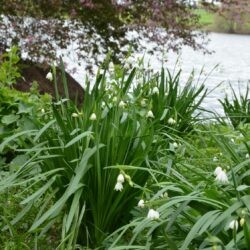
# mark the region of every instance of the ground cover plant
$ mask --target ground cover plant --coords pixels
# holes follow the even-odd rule
[[[87,78],[83,106],[79,107],[69,100],[67,85],[63,76],[66,98],[59,98],[46,109],[46,118],[35,127],[24,130],[28,145],[20,144],[13,152],[18,155],[13,169],[13,162],[5,162],[1,165],[0,174],[1,209],[2,215],[0,222],[2,232],[0,240],[4,249],[55,249],[210,249],[248,249],[250,245],[249,234],[249,174],[250,132],[248,122],[244,123],[236,130],[228,124],[206,123],[198,116],[202,102],[207,92],[203,85],[194,85],[192,74],[183,88],[180,84],[180,72],[174,74],[164,69],[157,73],[148,71],[140,60],[135,68],[129,68],[124,65],[115,65],[106,60],[98,72],[93,87]],[[3,138],[0,148],[3,157],[10,144],[22,138],[22,132]],[[49,78],[58,86],[53,68]],[[65,70],[61,61],[62,77]],[[17,132],[20,124],[16,122]],[[33,119],[32,113],[26,113]]]

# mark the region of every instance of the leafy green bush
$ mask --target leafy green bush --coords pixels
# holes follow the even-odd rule
[[[46,122],[46,115],[49,120],[48,114],[50,109],[51,98],[48,94],[41,96],[36,93],[38,92],[28,93],[23,93],[19,91],[5,87],[0,87],[0,104],[1,102],[0,111],[0,140],[3,141],[4,139],[17,133],[25,134],[25,131],[36,129],[42,126],[42,124]],[[5,148],[0,148],[0,156],[5,159],[3,161],[9,162],[15,157],[16,153],[15,151],[19,148],[26,148],[31,146],[33,144],[23,137],[18,137],[17,139],[9,141]]]
[[[12,47],[11,47],[9,51],[1,55],[0,60],[0,87],[6,86],[10,86],[16,83],[16,79],[21,77],[20,71],[18,66],[17,65],[20,60],[20,58],[18,55],[19,50],[18,47],[14,46]]]

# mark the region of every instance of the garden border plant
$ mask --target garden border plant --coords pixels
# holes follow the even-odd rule
[[[87,79],[83,108],[79,108],[67,98],[58,100],[52,106],[52,119],[39,130],[26,131],[34,145],[32,148],[19,150],[29,158],[12,173],[8,173],[0,182],[0,191],[20,186],[31,193],[20,202],[24,209],[9,223],[13,225],[26,216],[32,206],[37,206],[39,210],[29,231],[42,235],[56,222],[62,221],[62,229],[61,242],[57,249],[73,249],[78,245],[95,248],[102,248],[103,241],[107,235],[129,222],[132,217],[130,212],[145,189],[145,184],[152,178],[151,171],[163,171],[157,165],[157,149],[163,146],[155,139],[161,137],[164,130],[167,135],[182,133],[196,121],[193,116],[205,95],[197,96],[204,91],[204,85],[197,89],[193,87],[191,79],[183,90],[179,89],[179,72],[176,77],[166,76],[163,69],[160,75],[149,75],[147,79],[138,69],[134,68],[129,73],[117,65],[115,71],[111,71],[105,63],[103,72],[98,71],[95,84],[92,89]],[[0,145],[1,151],[13,139],[17,138],[22,134],[18,134],[4,140]],[[66,78],[63,77],[66,97],[68,97]],[[164,138],[166,149],[172,140]],[[139,85],[135,86],[135,79],[141,81],[141,93]],[[64,67],[61,60],[61,68],[64,73]],[[105,77],[108,72],[111,78]],[[160,102],[164,102],[160,108]]]

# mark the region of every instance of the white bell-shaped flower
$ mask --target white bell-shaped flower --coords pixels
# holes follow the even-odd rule
[[[51,81],[53,80],[53,76],[51,72],[48,72],[46,76],[46,80],[47,78],[50,82]]]
[[[237,232],[238,226],[238,221],[236,220],[232,220],[229,224],[229,226],[228,227],[233,230],[235,229]]]
[[[168,124],[172,125],[176,124],[176,122],[172,117],[168,119]]]
[[[94,113],[92,113],[89,119],[92,121],[95,121],[97,118],[96,114]]]
[[[155,209],[150,209],[148,213],[147,218],[153,220],[159,219],[160,216],[158,211],[154,210]]]
[[[123,184],[121,182],[117,182],[115,186],[114,190],[118,191],[122,191],[123,187]]]
[[[216,177],[216,179],[215,180],[223,184],[227,184],[229,182],[228,179],[227,175],[225,171],[221,170]]]
[[[222,171],[223,171],[221,167],[219,166],[217,166],[214,172],[214,175],[217,176],[218,176],[218,174]]]
[[[152,111],[150,110],[149,110],[146,116],[148,118],[154,118],[154,115]]]
[[[155,94],[159,95],[159,91],[158,87],[154,87],[152,91],[153,94]]]
[[[143,208],[145,207],[145,203],[143,199],[141,199],[138,203],[138,207]]]
[[[125,179],[123,174],[119,174],[117,178],[117,182],[122,183],[124,183]]]

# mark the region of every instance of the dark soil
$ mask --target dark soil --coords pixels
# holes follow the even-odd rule
[[[29,61],[25,61],[21,60],[19,65],[22,77],[18,79],[16,84],[12,86],[19,91],[28,92],[32,86],[34,81],[38,83],[38,89],[40,94],[49,93],[55,98],[56,96],[55,92],[54,81],[49,81],[46,77],[47,73],[51,70],[51,66],[44,64],[40,64]],[[84,91],[77,81],[76,81],[65,71],[67,82],[69,95],[70,99],[78,104],[78,105],[83,103]],[[65,98],[65,93],[63,85],[61,70],[58,68],[56,68],[57,76],[57,82],[59,95],[63,98]]]

